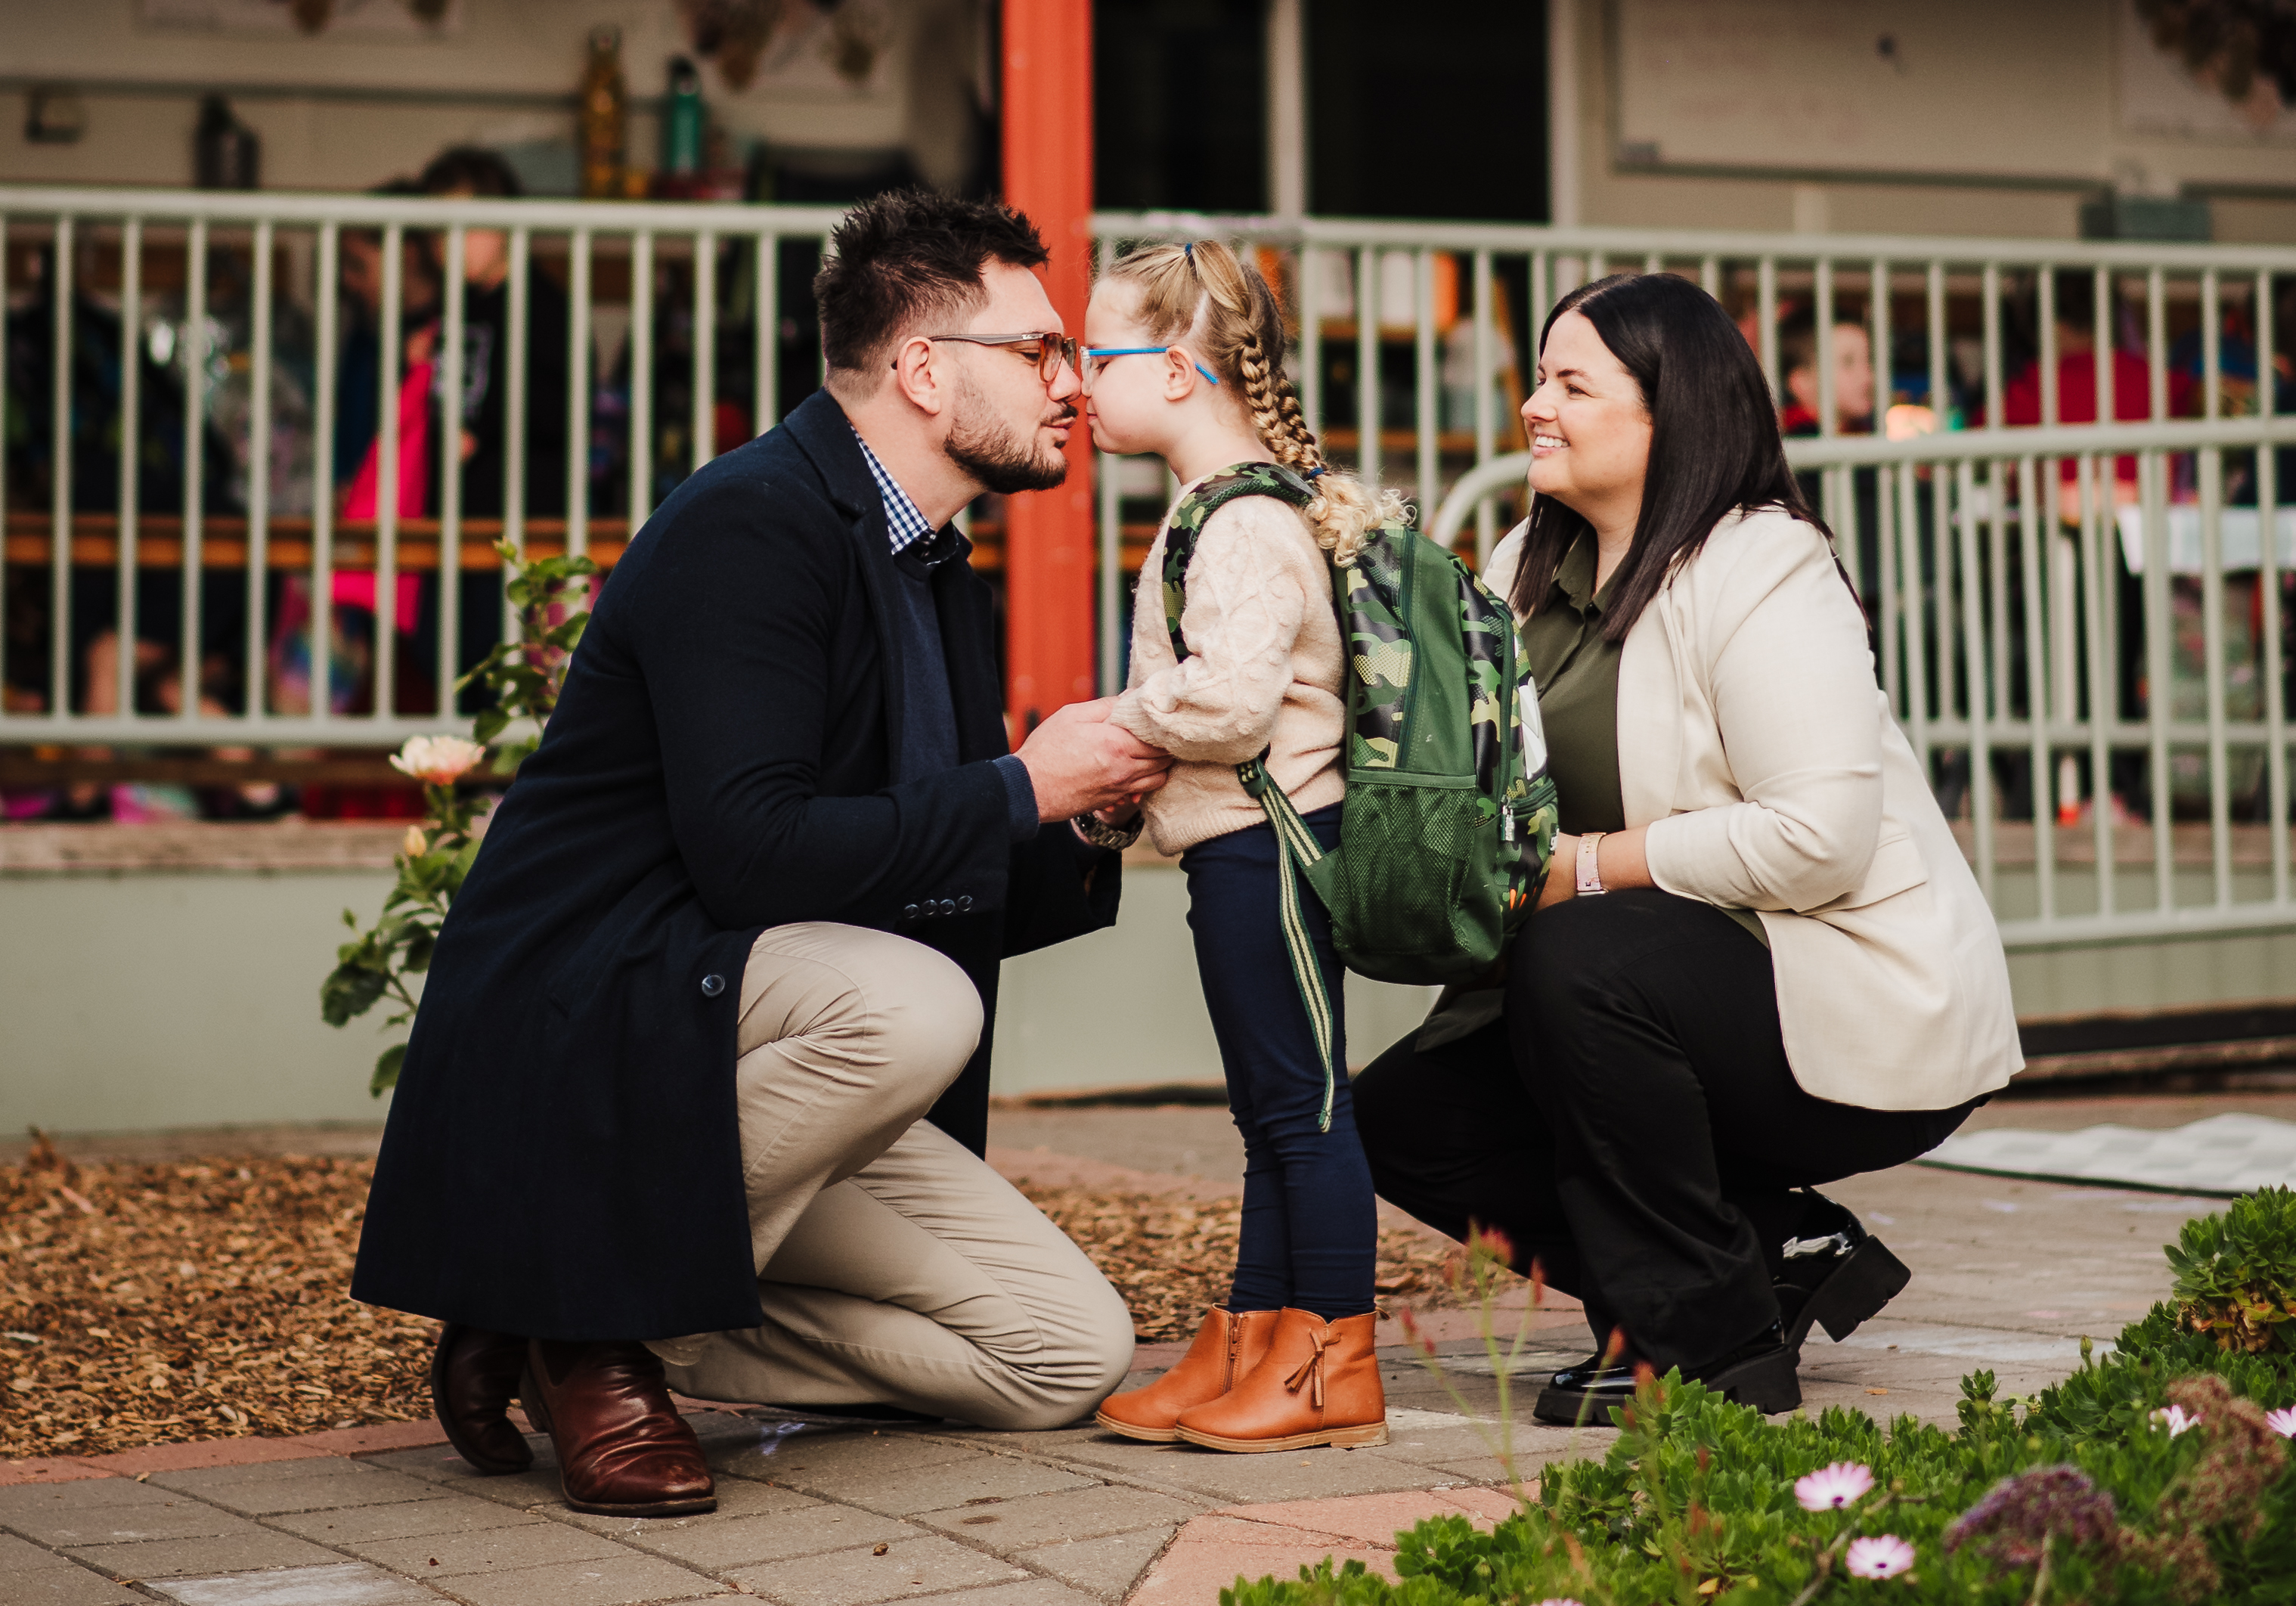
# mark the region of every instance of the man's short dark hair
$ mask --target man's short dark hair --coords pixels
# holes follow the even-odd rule
[[[825,359],[831,370],[859,371],[884,359],[895,339],[919,331],[926,319],[954,320],[978,307],[986,298],[980,277],[990,260],[1031,269],[1047,261],[1048,252],[1031,221],[1003,203],[959,199],[919,188],[879,195],[852,210],[831,234],[831,250],[814,282]]]
[[[1815,309],[1805,305],[1788,315],[1779,322],[1777,342],[1779,373],[1782,379],[1803,368],[1816,368],[1818,354],[1818,333]],[[1864,328],[1859,320],[1837,315],[1834,326],[1837,331],[1845,328]]]
[[[2093,269],[2057,270],[2054,275],[2054,320],[2085,333],[2093,330],[2096,307]]]
[[[422,193],[434,196],[465,193],[477,197],[519,198],[523,189],[509,163],[496,152],[475,146],[456,146],[441,152],[423,169],[419,181]]]

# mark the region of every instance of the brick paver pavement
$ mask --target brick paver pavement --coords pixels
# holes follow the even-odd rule
[[[1207,1606],[1238,1573],[1282,1575],[1327,1553],[1386,1568],[1396,1528],[1442,1511],[1487,1522],[1508,1510],[1505,1473],[1473,1419],[1495,1415],[1499,1380],[1458,1312],[1434,1318],[1456,1400],[1396,1345],[1383,1350],[1393,1442],[1377,1448],[1243,1457],[1132,1443],[1083,1427],[1026,1435],[962,1428],[801,1425],[783,1415],[696,1406],[692,1417],[719,1479],[720,1509],[708,1517],[645,1522],[574,1514],[560,1504],[548,1441],[527,1475],[478,1478],[424,1424],[370,1428],[291,1441],[234,1440],[0,1467],[0,1606],[118,1606],[163,1600],[186,1606],[385,1606],[450,1600],[473,1606],[620,1606],[752,1596],[790,1606],[868,1606],[896,1600],[981,1606]],[[2081,1333],[2107,1336],[2167,1290],[2159,1244],[2209,1201],[1980,1177],[1906,1168],[1834,1188],[1916,1269],[1915,1285],[1845,1346],[1813,1340],[1803,1369],[1807,1409],[1835,1404],[1950,1422],[1963,1373],[1990,1366],[2007,1392],[2027,1393],[2071,1369]],[[1512,1381],[1520,1409],[1541,1373],[1583,1354],[1587,1330],[1568,1308],[1544,1313]],[[1599,1453],[1611,1433],[1524,1425],[1514,1430],[1521,1474],[1561,1456]],[[1004,1164],[1125,1180],[1097,1156],[1006,1151]],[[1219,1112],[1202,1111],[1202,1143],[1217,1182]],[[1136,1383],[1174,1357],[1177,1346],[1143,1347]]]

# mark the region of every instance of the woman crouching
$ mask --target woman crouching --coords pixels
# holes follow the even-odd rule
[[[1533,513],[1495,553],[1487,580],[1513,603],[1539,693],[1562,823],[1540,906],[1514,946],[1503,989],[1453,998],[1357,1080],[1358,1121],[1380,1194],[1449,1234],[1491,1226],[1587,1308],[1598,1353],[1554,1377],[1534,1408],[1543,1421],[1606,1420],[1645,1362],[1772,1413],[1799,1405],[1798,1355],[1813,1323],[1840,1340],[1906,1285],[1906,1269],[1816,1184],[1901,1163],[1932,1148],[2021,1067],[2005,959],[1994,921],[1876,681],[1865,619],[1821,524],[1787,470],[1768,389],[1747,343],[1710,297],[1685,279],[1651,274],[1607,277],[1564,297],[1542,331],[1538,386],[1522,410],[1533,444]]]

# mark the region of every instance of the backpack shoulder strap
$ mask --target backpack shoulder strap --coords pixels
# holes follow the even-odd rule
[[[1239,464],[1210,476],[1183,496],[1168,518],[1162,569],[1164,609],[1168,637],[1177,660],[1190,656],[1181,632],[1186,573],[1203,526],[1218,508],[1237,498],[1253,496],[1271,496],[1302,508],[1316,495],[1308,483],[1291,469],[1270,462]]]
[[[1264,766],[1265,750],[1256,758],[1236,766],[1236,774],[1246,792],[1259,803],[1275,832],[1279,845],[1279,911],[1295,980],[1325,1067],[1325,1091],[1318,1130],[1330,1130],[1337,1071],[1333,1054],[1336,1017],[1306,923],[1295,876],[1323,858],[1321,846]],[[1268,462],[1240,464],[1207,478],[1181,498],[1168,520],[1162,575],[1166,624],[1176,660],[1190,657],[1181,629],[1186,574],[1199,536],[1213,512],[1244,496],[1267,496],[1301,508],[1316,498],[1314,488],[1292,470]]]

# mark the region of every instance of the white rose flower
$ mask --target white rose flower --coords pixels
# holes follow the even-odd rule
[[[451,786],[481,761],[487,750],[480,744],[453,734],[410,737],[398,753],[389,759],[394,767],[430,785]]]

